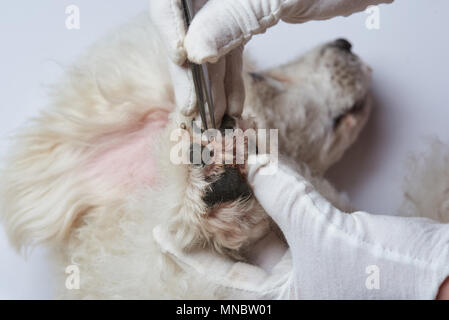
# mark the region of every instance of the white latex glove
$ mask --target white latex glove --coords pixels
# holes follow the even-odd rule
[[[168,49],[168,53],[172,61],[171,72],[174,84],[177,104],[184,116],[193,116],[197,113],[196,106],[197,100],[190,70],[184,66],[187,58],[191,61],[197,63],[214,62],[210,67],[210,76],[215,104],[215,118],[218,125],[224,113],[237,117],[241,115],[244,101],[244,92],[242,76],[242,47],[253,35],[265,32],[267,28],[273,26],[281,19],[290,23],[301,23],[310,20],[320,20],[342,15],[348,15],[364,9],[369,5],[375,5],[381,3],[390,3],[394,0],[211,0],[204,4],[206,0],[193,0],[197,13],[187,33],[185,27],[181,0],[150,0],[150,13],[164,40]]]
[[[317,192],[302,176],[285,165],[267,162],[263,156],[258,156],[258,164],[250,166],[249,177],[255,196],[283,231],[291,251],[293,263],[293,272],[286,288],[279,298],[296,299],[435,299],[442,282],[449,276],[449,225],[422,218],[411,218],[373,215],[361,212],[350,214],[343,213],[334,207]],[[376,273],[379,280],[377,284]]]

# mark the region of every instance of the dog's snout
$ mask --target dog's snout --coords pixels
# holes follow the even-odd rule
[[[340,49],[344,50],[345,51],[351,52],[352,46],[352,45],[348,40],[341,38],[342,39],[338,39],[332,44],[335,46]]]

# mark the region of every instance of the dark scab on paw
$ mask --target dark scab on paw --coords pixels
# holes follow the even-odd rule
[[[203,200],[210,209],[217,204],[235,201],[239,199],[248,199],[252,196],[252,192],[249,186],[237,168],[232,166],[225,166],[225,172],[221,175],[219,179],[215,181],[211,184],[209,189],[203,198]]]
[[[236,125],[236,121],[230,116],[226,114],[223,117],[220,129],[221,133],[224,134],[225,132],[225,130],[230,130],[234,129]]]

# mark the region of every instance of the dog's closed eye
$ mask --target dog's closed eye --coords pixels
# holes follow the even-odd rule
[[[366,98],[363,98],[355,103],[350,109],[341,114],[334,118],[333,127],[335,129],[339,126],[344,118],[348,115],[352,114],[356,114],[361,111],[362,111],[366,103]]]

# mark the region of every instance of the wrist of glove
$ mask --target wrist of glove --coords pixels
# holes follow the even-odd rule
[[[281,163],[270,162],[266,156],[250,165],[248,178],[256,197],[267,212],[282,229],[292,252],[293,266],[290,295],[284,298],[328,299],[435,299],[440,286],[449,274],[449,225],[437,223],[427,219],[373,215],[361,212],[350,214],[343,213],[326,200],[299,174]]]

